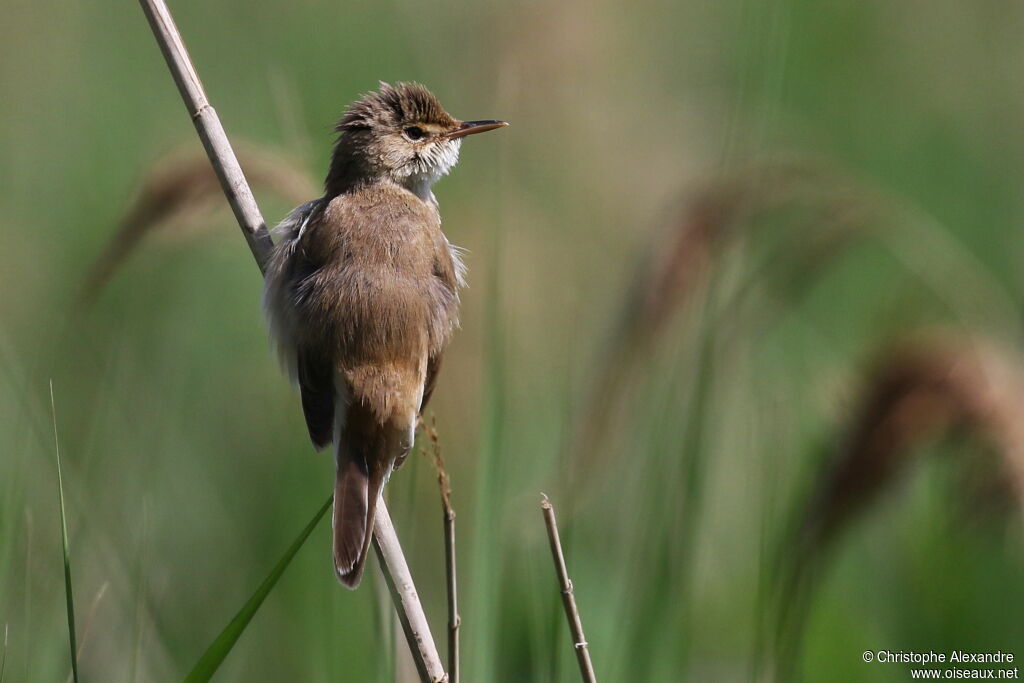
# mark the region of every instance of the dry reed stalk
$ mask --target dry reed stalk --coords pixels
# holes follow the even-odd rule
[[[273,244],[252,193],[217,115],[209,102],[168,8],[163,0],[139,0],[146,16],[230,205],[257,264],[263,273]],[[374,534],[374,545],[408,643],[422,680],[426,683],[443,683],[447,678],[385,503],[382,498],[378,502]]]
[[[438,433],[432,419],[430,426],[423,423],[424,430],[430,441],[433,461],[437,475],[442,508],[444,535],[446,570],[446,579],[448,603],[448,671],[451,683],[459,683],[460,677],[459,631],[461,624],[461,617],[458,610],[455,531],[455,514],[451,501],[451,491],[450,482],[441,453]]]
[[[575,599],[573,585],[568,575],[553,506],[547,496],[543,494],[541,505],[553,560],[561,589],[563,605],[570,628],[577,660],[584,683],[596,683],[596,677],[591,660],[587,643]]]
[[[451,683],[459,683],[460,677],[460,663],[459,631],[461,624],[461,617],[458,610],[455,535],[455,513],[449,505],[444,512],[444,534],[448,603],[448,661]]]
[[[397,614],[411,651],[421,680],[430,683],[446,683],[448,679],[438,654],[410,572],[402,551],[390,516],[383,500],[379,498],[374,531],[374,547],[395,605]]]
[[[265,264],[273,245],[261,213],[216,112],[210,104],[168,8],[163,0],[139,0],[206,152],[215,171],[225,195],[261,272],[265,271]]]

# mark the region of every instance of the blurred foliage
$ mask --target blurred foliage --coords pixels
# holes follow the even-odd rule
[[[229,136],[318,178],[326,167],[332,123],[349,101],[381,80],[418,80],[430,86],[456,117],[509,119],[509,130],[466,143],[460,166],[436,188],[451,241],[469,248],[470,286],[434,403],[458,516],[464,678],[469,681],[572,681],[577,675],[537,506],[541,490],[555,501],[591,652],[601,680],[907,680],[907,666],[862,663],[864,649],[1024,651],[1024,542],[1009,474],[990,470],[1010,504],[982,507],[962,463],[995,461],[991,440],[942,435],[911,447],[939,457],[916,458],[831,539],[792,639],[782,638],[779,566],[799,552],[790,531],[817,493],[871,386],[875,359],[905,334],[933,327],[1019,355],[1022,349],[1024,174],[1024,6],[1004,0],[609,3],[253,3],[180,1],[172,9]],[[262,581],[329,490],[332,463],[308,447],[298,402],[268,351],[259,308],[259,277],[227,209],[196,212],[140,243],[88,308],[79,304],[87,277],[170,150],[199,145],[139,9],[133,5],[13,1],[0,24],[0,224],[4,237],[0,317],[0,621],[9,626],[5,681],[62,680],[70,673],[48,379],[55,389],[83,680],[179,680]],[[327,526],[320,526],[297,556],[219,671],[217,680],[381,681],[392,668],[391,621],[371,583],[354,594],[339,588],[331,569]],[[390,506],[439,641],[445,619],[441,517],[432,467],[417,456],[389,484]],[[296,202],[273,182],[255,188],[267,221],[276,221]],[[722,229],[712,241],[685,236],[699,213]]]

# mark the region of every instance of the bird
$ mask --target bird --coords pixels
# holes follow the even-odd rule
[[[298,387],[309,437],[316,451],[332,446],[336,469],[333,508],[333,558],[337,580],[352,590],[360,584],[372,536],[377,502],[392,472],[400,466],[413,446],[417,422],[434,390],[444,350],[458,324],[459,290],[466,284],[461,252],[444,235],[433,185],[456,165],[463,137],[508,126],[501,120],[460,121],[446,112],[435,95],[420,83],[379,83],[379,89],[359,96],[341,115],[322,196],[297,207],[274,229],[279,238],[268,259],[263,296],[265,317],[284,370]]]

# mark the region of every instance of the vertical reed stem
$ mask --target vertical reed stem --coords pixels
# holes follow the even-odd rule
[[[440,450],[439,436],[433,423],[429,425],[423,424],[424,430],[430,440],[435,469],[436,469],[442,507],[448,604],[448,670],[451,683],[460,683],[460,658],[459,631],[461,624],[461,617],[458,610],[455,529],[455,514],[451,501],[451,491],[450,482]]]
[[[459,663],[459,630],[461,623],[461,618],[458,611],[457,600],[455,531],[455,514],[450,505],[446,502],[444,512],[444,536],[446,556],[446,568],[448,595],[448,665],[450,676],[450,683],[459,683],[460,670]]]

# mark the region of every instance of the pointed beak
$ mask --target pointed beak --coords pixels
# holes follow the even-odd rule
[[[508,126],[508,122],[493,120],[481,120],[477,121],[469,121],[460,123],[458,128],[451,132],[444,135],[443,137],[449,139],[459,138],[465,136],[489,131]]]

